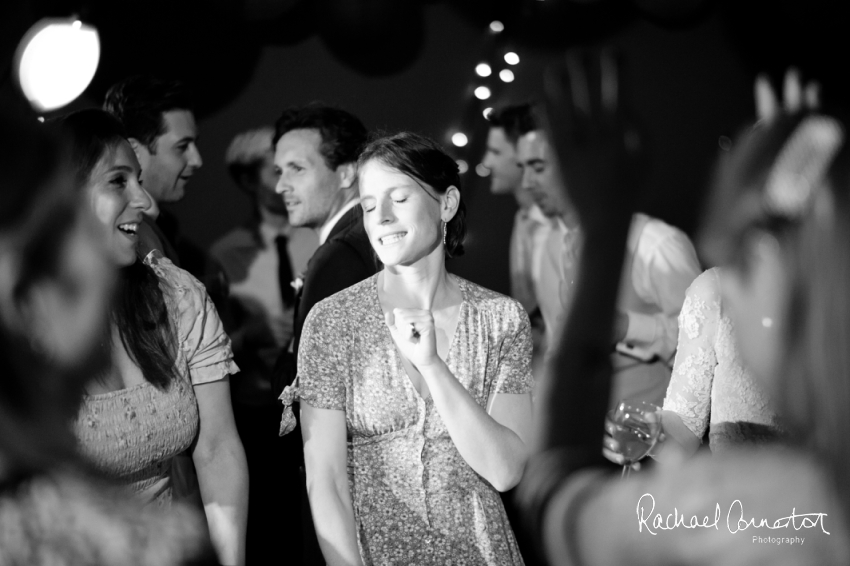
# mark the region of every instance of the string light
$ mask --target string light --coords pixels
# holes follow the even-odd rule
[[[493,109],[492,107],[488,107],[484,109],[482,113],[484,118],[488,120],[490,116],[493,111]]]
[[[487,77],[492,74],[492,70],[490,66],[485,63],[481,63],[476,66],[475,71],[479,76],[483,77]]]
[[[518,55],[514,52],[509,52],[504,55],[504,58],[505,62],[511,65],[516,65],[518,64],[520,60]]]
[[[512,82],[515,79],[514,74],[511,70],[507,69],[500,70],[499,76],[502,81],[508,83]]]
[[[464,174],[468,171],[469,167],[467,162],[466,161],[462,159],[457,159],[456,162],[458,166],[458,170],[459,174]]]
[[[495,20],[491,22],[489,26],[491,31],[495,33],[499,33],[503,31],[504,29],[504,25],[501,21]]]
[[[458,147],[465,147],[468,143],[468,139],[466,135],[462,132],[458,132],[453,134],[451,139],[453,144]]]
[[[478,99],[483,100],[490,98],[491,92],[489,88],[485,86],[480,86],[475,89],[474,94]]]
[[[490,172],[490,169],[481,163],[480,163],[476,166],[475,170],[476,174],[480,176],[481,177],[485,177],[489,176]]]

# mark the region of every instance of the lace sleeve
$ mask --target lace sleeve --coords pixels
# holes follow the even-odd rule
[[[688,428],[698,438],[702,439],[709,422],[711,406],[711,392],[717,358],[714,346],[720,307],[718,287],[714,270],[708,270],[698,277],[688,289],[679,319],[678,347],[671,379],[665,399],[663,408],[677,413]]]

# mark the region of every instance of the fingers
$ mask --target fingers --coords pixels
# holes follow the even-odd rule
[[[619,73],[619,62],[614,53],[608,50],[604,50],[600,55],[601,95],[601,110],[606,115],[616,115],[619,107],[620,84]]]
[[[761,121],[770,121],[781,112],[794,113],[803,110],[817,110],[820,105],[820,86],[818,82],[803,83],[799,70],[790,67],[785,75],[783,83],[782,100],[779,100],[766,75],[762,74],[757,76],[754,89],[757,117]]]
[[[619,453],[611,450],[605,447],[603,447],[602,453],[605,458],[610,461],[616,464],[621,465],[625,465],[625,460],[623,456]]]
[[[385,313],[385,321],[388,327],[396,334],[409,339],[414,339],[432,333],[434,329],[434,322],[432,313],[429,310],[396,308],[391,311]]]
[[[767,76],[764,74],[759,74],[756,79],[754,89],[757,116],[758,120],[769,121],[779,112],[779,105],[776,96]]]
[[[807,109],[812,110],[817,110],[820,106],[820,84],[813,81],[806,85],[803,96],[803,101]]]

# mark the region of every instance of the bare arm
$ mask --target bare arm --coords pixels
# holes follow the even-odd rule
[[[474,400],[463,386],[449,370],[445,363],[441,361],[437,364],[422,369],[422,375],[426,379],[435,405],[455,445],[467,464],[500,491],[506,491],[514,487],[520,481],[528,456],[527,441],[530,435],[531,423],[531,394],[494,394],[492,398],[490,414]]]
[[[194,388],[198,403],[200,418],[200,429],[192,454],[198,477],[201,494],[213,544],[220,562],[225,565],[241,565],[245,563],[245,545],[248,493],[248,472],[244,451],[236,430],[230,398],[229,378],[197,385]]]
[[[328,566],[339,566],[362,565],[357,541],[353,505],[348,483],[346,423],[344,411],[316,408],[302,401],[301,406],[301,420],[308,493],[318,540]]]

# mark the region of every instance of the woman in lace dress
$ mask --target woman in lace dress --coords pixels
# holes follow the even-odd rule
[[[688,290],[680,317],[680,329],[677,353],[672,375],[663,406],[662,425],[668,440],[674,439],[689,455],[696,451],[707,429],[711,451],[716,454],[743,443],[758,444],[774,441],[780,436],[780,424],[764,385],[756,380],[742,364],[732,322],[721,301],[720,271],[715,268],[708,270],[698,277]]]
[[[572,177],[582,219],[592,237],[594,255],[582,257],[583,277],[575,301],[583,308],[569,319],[561,344],[562,355],[542,385],[556,394],[539,402],[546,432],[541,452],[531,458],[521,487],[526,507],[550,564],[708,564],[849,564],[850,554],[847,520],[850,515],[850,484],[845,480],[850,461],[850,362],[845,349],[850,333],[850,156],[846,123],[832,115],[805,113],[770,117],[740,139],[721,164],[700,242],[707,259],[719,265],[724,308],[734,323],[743,362],[767,388],[789,432],[788,447],[732,450],[718,456],[703,455],[621,481],[597,465],[598,443],[590,436],[576,435],[568,425],[602,406],[608,397],[604,386],[595,391],[586,384],[610,380],[610,371],[595,353],[605,346],[617,289],[605,280],[619,272],[629,200],[623,189],[631,177],[612,175],[594,166],[603,158],[614,171],[629,171],[628,150],[622,151],[623,132],[605,105],[590,105],[594,113],[578,124],[557,122],[558,155],[564,164],[581,169]],[[587,84],[572,80],[582,61],[563,73],[567,78],[554,85],[566,94]],[[548,108],[559,117],[557,104],[571,111],[571,101],[553,97]],[[592,124],[593,132],[570,130]],[[576,392],[593,392],[577,399]],[[575,372],[566,381],[563,371]]]
[[[102,470],[137,494],[143,501],[166,506],[171,502],[171,463],[176,454],[191,449],[213,543],[223,565],[243,563],[247,504],[247,471],[243,449],[236,432],[230,403],[228,375],[239,370],[232,361],[229,339],[202,284],[155,251],[144,258],[137,257],[137,229],[152,201],[139,183],[140,166],[116,119],[104,111],[92,109],[69,114],[58,125],[71,141],[71,157],[80,197],[91,204],[91,209],[102,230],[101,239],[112,266],[120,268],[117,292],[112,304],[109,329],[102,341],[111,356],[111,366],[89,383],[74,427],[82,452]]]
[[[360,202],[367,232],[384,271],[319,303],[308,315],[299,353],[297,391],[285,391],[284,402],[300,397],[308,489],[318,537],[328,564],[439,564],[500,565],[523,563],[498,493],[518,484],[524,468],[531,407],[530,332],[528,317],[517,302],[446,272],[445,258],[461,254],[465,212],[456,163],[435,142],[414,134],[403,133],[373,141],[359,159]]]
[[[688,289],[679,318],[679,335],[676,359],[661,414],[662,427],[666,440],[656,446],[652,456],[662,462],[692,456],[698,449],[707,430],[711,452],[717,454],[742,444],[761,444],[776,441],[781,437],[781,426],[764,385],[755,379],[742,363],[731,319],[723,307],[720,283],[722,274],[717,267],[703,272]],[[606,457],[617,463],[623,463],[616,442],[606,435]]]

